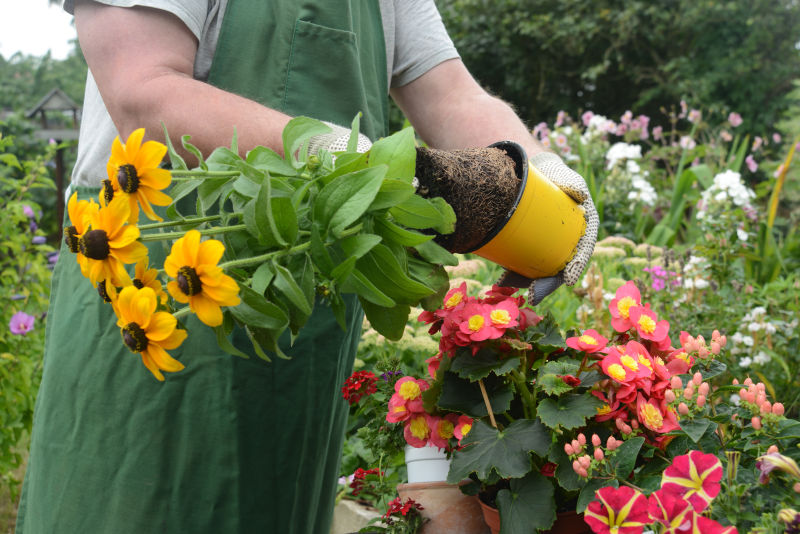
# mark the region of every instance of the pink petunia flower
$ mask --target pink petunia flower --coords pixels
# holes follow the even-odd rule
[[[680,495],[691,503],[696,512],[701,512],[707,508],[710,503],[720,492],[720,482],[723,472],[720,460],[714,454],[707,454],[697,450],[692,450],[688,454],[675,457],[671,465],[663,471],[661,486],[664,491]]]
[[[590,503],[584,513],[584,519],[595,534],[642,534],[644,525],[650,524],[651,520],[648,513],[648,502],[646,497],[638,491],[626,486],[620,488],[606,487],[600,489],[595,492],[595,500]]]
[[[663,490],[657,490],[651,494],[648,500],[648,512],[651,518],[665,526],[668,532],[679,533],[686,532],[691,527],[692,517],[694,510],[690,503],[681,496],[674,493],[670,493]]]

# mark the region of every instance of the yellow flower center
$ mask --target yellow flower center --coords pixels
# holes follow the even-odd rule
[[[454,433],[454,426],[451,422],[446,420],[442,420],[438,426],[438,432],[440,437],[447,439],[453,437]]]
[[[643,406],[640,414],[642,419],[646,425],[653,429],[660,429],[663,425],[663,417],[659,410],[649,403]]]
[[[445,303],[445,308],[451,308],[457,305],[462,302],[463,298],[463,294],[459,292],[452,294]]]
[[[418,416],[420,417],[413,418],[410,423],[410,428],[411,434],[415,437],[419,439],[423,439],[427,438],[430,430],[424,416]]]
[[[472,424],[464,424],[461,428],[461,432],[462,436],[466,436],[470,431],[472,426]]]
[[[194,268],[187,266],[183,266],[178,271],[176,279],[179,289],[188,296],[194,296],[202,291],[202,284]]]
[[[609,366],[608,370],[609,376],[619,381],[624,381],[627,375],[625,369],[619,364],[616,363]]]
[[[639,355],[638,358],[639,363],[643,365],[652,371],[653,370],[651,362],[646,358],[642,355]]]
[[[618,311],[619,311],[621,316],[626,319],[629,318],[629,311],[630,307],[636,305],[636,301],[632,297],[626,296],[619,300],[617,304]]]
[[[638,364],[632,357],[627,355],[623,355],[620,359],[621,363],[626,367],[634,371],[638,371]]]
[[[476,332],[480,330],[484,326],[485,320],[483,316],[478,314],[471,316],[468,320],[468,327],[471,331]]]
[[[579,337],[579,341],[584,344],[592,345],[596,345],[598,344],[597,340],[593,337],[589,335],[584,334]]]
[[[509,324],[511,321],[511,317],[508,311],[503,309],[496,309],[491,311],[490,316],[491,321],[495,325],[500,325],[504,326]]]
[[[605,404],[601,406],[596,408],[597,414],[599,415],[603,415],[607,414],[611,412],[611,407],[607,404]]]
[[[684,351],[682,351],[676,355],[676,358],[682,360],[687,363],[691,363],[689,355]]]
[[[413,400],[417,398],[421,395],[421,390],[419,386],[416,382],[410,380],[405,382],[400,386],[399,393],[402,398],[406,400]]]
[[[395,413],[405,412],[407,410],[406,409],[404,405],[399,405],[392,408],[392,412]]]
[[[143,352],[147,347],[148,343],[148,339],[143,329],[136,322],[130,322],[124,327],[123,327],[121,332],[125,345],[133,352]]]
[[[656,322],[650,317],[646,315],[643,315],[639,318],[638,325],[642,331],[648,334],[652,334],[654,331],[656,326]]]

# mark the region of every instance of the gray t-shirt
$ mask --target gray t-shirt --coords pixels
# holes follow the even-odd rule
[[[459,56],[447,32],[433,0],[379,0],[387,55],[387,77],[390,87],[399,87],[409,83],[443,61]],[[118,133],[107,111],[90,71],[87,80],[76,164],[72,173],[72,184],[78,186],[100,186],[106,174],[106,166],[112,142]],[[209,74],[227,0],[94,0],[101,3],[121,7],[144,6],[168,11],[178,17],[197,38],[199,44],[194,66],[194,78],[205,81]],[[74,0],[64,0],[64,10],[73,13]]]

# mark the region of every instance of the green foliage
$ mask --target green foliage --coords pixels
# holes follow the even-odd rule
[[[40,379],[45,327],[45,318],[49,297],[51,266],[47,256],[55,251],[45,243],[43,232],[35,227],[42,214],[42,207],[33,200],[35,192],[39,190],[52,191],[53,185],[45,164],[53,155],[53,149],[34,159],[20,159],[13,155],[13,137],[0,137],[0,212],[4,213],[0,221],[0,300],[5,304],[0,312],[0,484],[7,485],[14,496],[19,482],[12,473],[24,462],[20,453],[21,443],[30,433],[34,402]],[[29,316],[32,328],[12,331],[12,318],[19,317]]]
[[[700,2],[689,0],[619,2],[611,0],[528,1],[444,0],[438,4],[447,27],[469,70],[488,88],[513,104],[531,124],[554,117],[557,111],[601,110],[616,116],[633,106],[650,115],[682,98],[735,110],[748,117],[743,128],[752,133],[765,134],[791,102],[789,94],[800,67],[800,51],[794,46],[800,30],[800,14],[791,0]]]

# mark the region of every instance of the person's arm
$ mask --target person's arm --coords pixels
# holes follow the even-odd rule
[[[290,117],[282,113],[192,78],[193,66],[198,43],[192,32],[175,16],[165,11],[142,7],[123,8],[104,5],[87,0],[78,0],[75,5],[75,21],[81,47],[108,110],[123,140],[135,129],[145,127],[148,138],[163,140],[162,121],[170,133],[176,146],[180,146],[180,135],[192,135],[191,142],[206,155],[217,147],[229,145],[236,127],[241,153],[262,144],[282,153],[281,133]]]
[[[391,95],[422,139],[431,147],[446,150],[473,147],[484,147],[498,141],[509,140],[519,143],[526,151],[529,157],[545,150],[533,137],[528,129],[508,104],[486,92],[474,79],[461,60],[456,58],[441,63],[410,83],[391,89]]]

